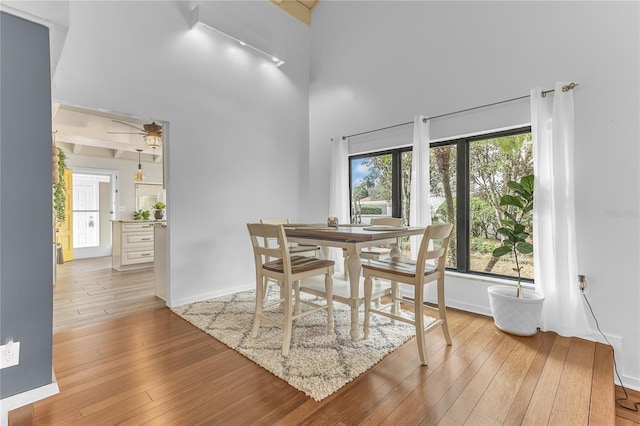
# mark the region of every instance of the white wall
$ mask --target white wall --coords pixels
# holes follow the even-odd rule
[[[246,223],[265,217],[288,217],[297,221],[307,178],[309,28],[266,2],[261,0],[244,2],[203,2],[203,7],[230,17],[243,26],[271,40],[286,50],[286,64],[278,68],[233,42],[212,32],[191,31],[189,26],[190,2],[147,1],[143,2],[70,2],[70,27],[53,83],[53,99],[62,103],[109,110],[137,116],[155,117],[169,123],[166,146],[167,166],[167,194],[170,284],[169,304],[175,305],[254,285],[254,272],[247,260],[252,257]]]
[[[624,384],[640,389],[639,232],[639,74],[639,6],[637,2],[347,2],[320,1],[313,13],[310,95],[310,195],[309,219],[322,220],[327,216],[330,139],[333,135],[350,134],[408,121],[420,114],[431,116],[528,94],[531,87],[552,88],[556,81],[573,81],[581,84],[574,92],[576,123],[576,196],[579,272],[590,278],[590,299],[602,330],[613,339]],[[505,120],[515,123],[522,119],[522,102],[507,108],[498,108],[433,122],[433,137],[451,136],[498,125]],[[448,300],[483,312],[488,308],[487,283],[456,278],[449,279]],[[385,139],[385,132],[354,139],[354,143],[366,144],[368,139]],[[388,132],[390,143],[398,143],[398,134],[411,134],[409,129]]]

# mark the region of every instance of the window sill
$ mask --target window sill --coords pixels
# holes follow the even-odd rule
[[[517,286],[517,280],[515,279],[493,277],[468,273],[463,273],[452,271],[445,271],[445,275],[471,281],[478,281],[486,283],[493,285],[505,285],[515,287]],[[534,283],[528,282],[523,282],[522,285],[523,288],[534,290],[535,288]]]

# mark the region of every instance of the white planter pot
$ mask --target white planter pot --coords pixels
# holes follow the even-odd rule
[[[530,336],[536,334],[539,323],[544,297],[538,293],[530,290],[523,289],[523,298],[516,298],[516,289],[512,287],[502,286],[490,286],[488,290],[490,305],[495,324],[500,330],[511,334],[523,336]]]

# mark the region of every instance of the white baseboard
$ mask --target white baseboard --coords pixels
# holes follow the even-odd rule
[[[446,301],[446,306],[452,308],[464,311],[478,314],[491,317],[492,315],[490,309],[486,307],[481,305],[471,304],[466,302],[462,302],[458,300],[447,298]],[[425,300],[430,303],[437,304],[437,299],[426,298]]]
[[[8,413],[13,410],[49,397],[59,393],[59,389],[56,380],[50,384],[46,385],[18,394],[0,400],[0,425],[4,426],[8,424]]]
[[[637,378],[621,374],[621,378],[623,382],[624,387],[628,389],[632,389],[636,391],[640,392],[640,378]],[[618,378],[614,375],[614,380],[616,384],[616,385],[620,385]]]
[[[237,286],[216,291],[202,294],[197,296],[187,298],[172,300],[166,304],[169,308],[185,305],[191,303],[202,301],[210,299],[224,296],[242,291],[253,290],[255,289],[255,284],[248,284],[250,285]]]

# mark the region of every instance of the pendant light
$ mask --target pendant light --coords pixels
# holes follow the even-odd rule
[[[138,151],[139,160],[138,167],[136,174],[134,176],[134,180],[137,182],[141,182],[143,181],[145,176],[143,174],[141,166],[140,154],[142,151],[142,149],[136,149],[136,151]]]

